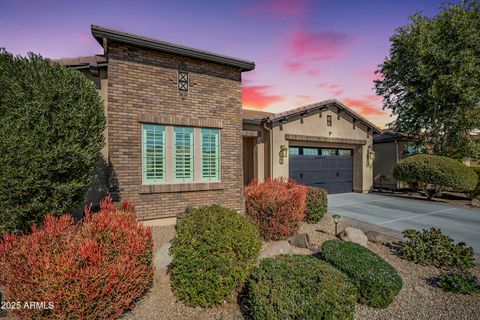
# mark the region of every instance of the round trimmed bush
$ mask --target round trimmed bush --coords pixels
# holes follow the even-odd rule
[[[307,187],[306,214],[306,222],[311,223],[318,223],[323,217],[327,211],[328,207],[328,203],[327,192],[325,189],[313,187]]]
[[[423,154],[419,154],[408,157],[397,164],[393,173],[395,179],[412,184],[417,184],[423,188],[428,199],[431,199],[439,193],[442,187],[448,187],[460,191],[470,191],[475,189],[478,179],[474,171],[460,162],[454,159],[442,156]]]
[[[85,220],[75,224],[71,215],[63,215],[57,218],[51,215],[46,216],[44,224],[39,227],[33,226],[30,234],[21,236],[6,234],[0,241],[0,284],[4,286],[7,300],[24,302],[33,301],[53,302],[53,309],[25,309],[11,310],[18,319],[92,319],[117,319],[126,311],[132,309],[137,301],[151,285],[153,278],[152,252],[153,246],[151,228],[143,226],[137,220],[133,208],[125,202],[119,210],[112,204],[111,197],[101,202],[99,213],[90,214],[87,209]]]
[[[397,271],[379,256],[368,249],[356,243],[337,240],[327,240],[322,246],[321,257],[326,261],[347,275],[358,290],[359,296],[359,302],[377,308],[385,308],[392,302],[403,286],[402,280]]]
[[[3,206],[0,210],[0,235],[4,231],[28,231],[34,223],[41,224],[45,213],[58,215],[78,209],[84,200],[92,179],[104,142],[103,132],[105,124],[103,104],[93,83],[78,71],[67,68],[32,53],[27,57],[14,56],[0,49],[0,202]]]
[[[312,256],[296,255],[283,255],[273,258],[263,259],[249,281],[247,287],[247,303],[254,320],[299,319],[353,319],[356,299],[356,290],[345,275],[328,264]]]
[[[242,286],[252,271],[257,260],[261,246],[260,236],[258,230],[248,217],[238,213],[234,210],[215,205],[194,209],[190,209],[182,221],[177,227],[176,235],[172,241],[170,252],[173,256],[171,267],[171,279],[176,295],[187,304],[193,306],[210,307],[220,304],[225,300],[230,300],[233,296],[234,291]]]

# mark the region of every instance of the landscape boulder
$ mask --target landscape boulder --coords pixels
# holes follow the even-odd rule
[[[389,241],[386,235],[376,231],[367,231],[366,234],[368,241],[375,243],[381,244]]]
[[[343,241],[348,241],[356,243],[365,247],[367,246],[368,239],[366,235],[360,230],[355,228],[350,227],[346,227],[339,235],[340,239],[345,240]]]
[[[288,241],[284,240],[280,241],[276,241],[264,243],[260,252],[260,260],[265,258],[272,257],[283,254],[292,254],[293,252],[293,248]]]

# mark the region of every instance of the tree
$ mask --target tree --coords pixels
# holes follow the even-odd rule
[[[418,13],[411,17],[411,23],[398,29],[390,39],[391,43],[390,54],[376,72],[383,75],[382,79],[374,81],[377,94],[383,97],[383,109],[390,109],[396,119],[391,125],[397,130],[417,136],[419,144],[431,153],[461,159],[465,157],[480,158],[480,141],[471,135],[473,130],[480,128],[480,3],[476,1],[466,2],[459,4],[447,3],[436,17],[430,18]]]
[[[14,56],[0,48],[0,223],[0,234],[5,231],[28,231],[33,223],[41,223],[44,215],[50,213],[57,215],[76,209],[84,200],[104,143],[103,131],[105,126],[105,119],[102,102],[93,83],[78,71],[70,69],[31,53],[26,57]]]

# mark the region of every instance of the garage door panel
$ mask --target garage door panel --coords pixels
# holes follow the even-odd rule
[[[352,157],[328,156],[291,155],[289,162],[289,176],[299,183],[311,186],[320,187],[326,189],[330,194],[347,192],[351,192],[353,188],[353,180]]]

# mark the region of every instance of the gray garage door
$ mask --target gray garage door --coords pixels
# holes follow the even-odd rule
[[[311,186],[320,187],[326,189],[329,194],[352,192],[353,188],[352,151],[347,149],[308,148],[306,147],[291,147],[289,151],[289,176],[299,183]]]

